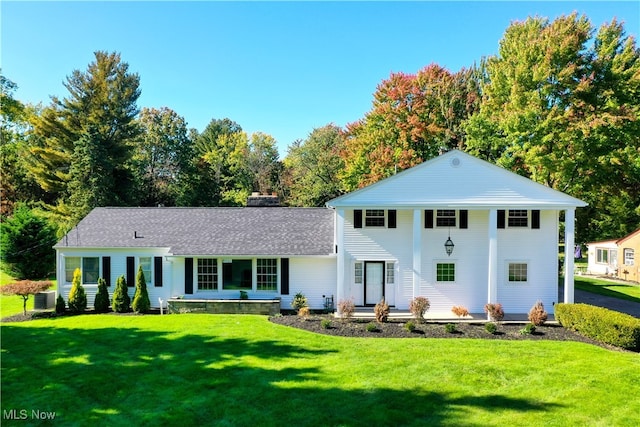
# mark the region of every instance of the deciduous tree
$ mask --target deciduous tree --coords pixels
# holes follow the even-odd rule
[[[21,280],[23,281],[14,282],[0,287],[0,292],[4,295],[17,295],[23,298],[23,312],[26,316],[27,311],[26,306],[30,295],[34,295],[38,293],[43,292],[50,288],[53,284],[49,281],[41,281]]]

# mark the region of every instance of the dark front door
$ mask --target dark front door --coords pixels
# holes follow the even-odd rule
[[[365,298],[365,305],[373,306],[382,300],[384,296],[384,262],[377,262],[365,262],[365,279],[364,277],[365,284],[364,288]]]

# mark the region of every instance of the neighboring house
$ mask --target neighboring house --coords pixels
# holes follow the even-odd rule
[[[125,275],[131,287],[138,266],[142,266],[147,278],[152,305],[157,305],[157,298],[237,298],[242,289],[252,298],[282,297],[282,307],[287,309],[294,293],[305,293],[312,309],[324,308],[325,297],[333,296],[336,302],[352,298],[357,306],[372,306],[383,298],[393,307],[406,310],[413,296],[429,297],[432,314],[449,314],[453,305],[465,305],[471,312],[480,313],[487,302],[502,302],[506,313],[525,313],[540,299],[551,313],[557,298],[559,215],[565,211],[565,247],[574,248],[575,209],[586,203],[464,153],[454,150],[375,184],[329,201],[326,208],[247,207],[243,208],[96,208],[56,245],[59,290],[67,299],[73,269],[81,267],[91,306],[98,276],[108,278],[111,293],[116,276]],[[571,249],[565,261],[565,302],[573,302],[573,253]],[[449,243],[451,254],[446,253],[445,242]]]
[[[614,276],[624,280],[640,282],[640,229],[639,229],[620,239],[595,242],[588,243],[588,264],[587,271],[589,274]]]

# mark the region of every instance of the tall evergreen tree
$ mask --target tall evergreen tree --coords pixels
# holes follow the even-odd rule
[[[87,306],[87,298],[85,290],[81,282],[82,280],[82,274],[80,269],[76,268],[73,275],[72,286],[69,292],[68,306],[71,311],[75,313],[83,313]]]
[[[150,302],[147,289],[146,283],[146,279],[143,272],[142,267],[140,266],[137,273],[136,278],[136,285],[135,292],[132,304],[132,309],[137,313],[145,313],[149,311],[150,307]]]
[[[133,142],[141,132],[134,118],[139,113],[136,104],[139,94],[139,76],[129,72],[127,63],[122,62],[119,54],[99,51],[95,53],[95,61],[90,64],[85,72],[74,70],[64,84],[70,95],[64,99],[52,98],[52,105],[44,110],[42,115],[34,121],[34,135],[37,146],[33,147],[30,171],[44,190],[55,193],[58,199],[72,205],[76,219],[83,217],[93,206],[124,205],[132,201],[134,183],[131,163]]]
[[[131,300],[128,294],[128,287],[124,276],[119,276],[116,281],[115,289],[112,298],[112,308],[115,312],[120,313],[124,313],[128,312],[130,308],[130,304]]]

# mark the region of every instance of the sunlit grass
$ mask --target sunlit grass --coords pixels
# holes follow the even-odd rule
[[[0,318],[15,315],[23,312],[23,298],[18,296],[4,295],[0,294]],[[0,268],[0,286],[3,286],[16,280]],[[34,297],[30,296],[27,302],[27,310],[34,310]],[[52,287],[48,290],[55,290],[57,282],[54,277],[50,280],[52,283]]]
[[[617,282],[594,278],[581,276],[575,276],[575,288],[583,290],[593,293],[622,299],[640,303],[640,284],[636,284]]]
[[[422,339],[362,339],[325,336],[272,324],[263,316],[203,315],[123,316],[110,314],[74,316],[2,325],[2,407],[55,411],[60,425],[274,425],[348,426],[393,425],[637,425],[640,420],[640,402],[630,397],[640,395],[640,357],[634,353],[623,353],[577,342]]]

